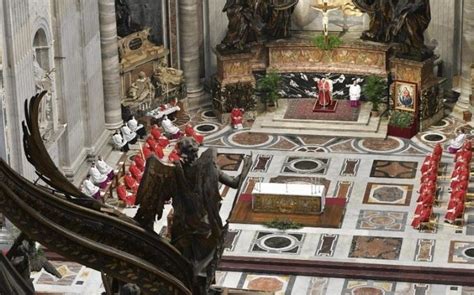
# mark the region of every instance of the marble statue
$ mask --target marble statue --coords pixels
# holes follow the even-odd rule
[[[155,89],[150,80],[142,70],[138,75],[138,77],[136,81],[132,83],[132,84],[128,91],[128,99],[141,101],[142,100],[146,98],[153,98],[155,93]]]
[[[361,38],[367,40],[385,43],[390,43],[395,42],[401,45],[399,51],[403,57],[412,57],[416,59],[425,59],[434,53],[424,43],[424,33],[430,23],[431,17],[429,0],[353,0],[353,3],[362,11],[367,13],[370,17],[370,22],[369,29],[362,34]]]
[[[226,35],[217,48],[221,50],[243,50],[249,42],[257,41],[260,37],[263,26],[259,18],[255,17],[255,11],[250,0],[227,0],[222,12],[227,12],[228,22],[228,29]]]
[[[291,21],[292,14],[299,0],[280,0],[282,1],[272,3],[269,7],[271,12],[271,15],[266,23],[265,31],[267,35],[271,37],[276,39],[289,37],[290,33]]]
[[[33,53],[33,73],[34,75],[36,92],[41,92],[44,90],[48,91],[49,94],[40,102],[39,111],[39,118],[38,118],[40,129],[46,129],[48,125],[48,121],[51,121],[51,105],[50,107],[51,99],[51,92],[52,88],[53,78],[54,69],[48,71],[43,69],[37,60],[36,53]]]

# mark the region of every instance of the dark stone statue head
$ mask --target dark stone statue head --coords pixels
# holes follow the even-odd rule
[[[188,137],[186,136],[181,139],[177,144],[178,148],[181,153],[181,157],[183,160],[184,164],[186,164],[191,165],[194,161],[198,159],[198,155],[199,145],[195,140],[193,137]]]

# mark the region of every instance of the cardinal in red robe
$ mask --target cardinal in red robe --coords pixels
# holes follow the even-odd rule
[[[330,106],[332,102],[332,85],[331,81],[325,78],[323,78],[317,82],[318,92],[318,104],[324,107],[326,106]]]

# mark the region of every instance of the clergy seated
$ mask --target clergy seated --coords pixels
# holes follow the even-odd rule
[[[456,188],[451,192],[450,197],[450,201],[454,201],[455,200],[459,201],[464,202],[466,197],[466,190],[462,188]]]
[[[131,190],[135,193],[138,191],[139,184],[136,179],[132,176],[130,172],[127,172],[125,176],[124,175],[124,180],[127,187],[127,188]]]
[[[457,152],[463,145],[466,139],[467,135],[462,131],[461,132],[459,135],[458,134],[454,140],[453,138],[450,142],[450,144],[448,147],[448,152],[453,154]]]
[[[153,156],[154,151],[147,145],[145,145],[142,149],[143,157],[144,155],[145,159],[148,159],[152,154]]]
[[[421,194],[428,193],[435,194],[437,189],[436,181],[432,181],[428,180],[429,181],[422,182],[418,191]]]
[[[461,162],[470,163],[472,159],[472,151],[468,150],[461,149],[457,152],[456,152],[454,160],[456,162]]]
[[[181,159],[181,158],[178,151],[176,149],[172,149],[174,150],[169,154],[168,159],[171,163],[179,162]]]
[[[155,140],[158,140],[160,138],[161,134],[161,132],[159,128],[155,123],[152,127],[150,132],[152,136]]]
[[[243,118],[244,110],[239,108],[233,108],[230,115],[231,117],[231,124],[234,129],[242,129],[243,127]]]
[[[158,140],[158,144],[163,148],[165,148],[169,145],[170,141],[169,140],[166,136],[162,135],[161,135]]]
[[[461,174],[451,179],[450,185],[450,189],[453,190],[457,187],[467,187],[469,178],[468,176],[464,174]]]
[[[100,172],[96,166],[94,161],[90,168],[89,173],[91,177],[91,180],[102,189],[103,189],[107,186],[108,182],[108,176],[105,174],[100,173]]]
[[[458,176],[469,176],[470,172],[470,167],[467,165],[463,164],[459,162],[458,161],[455,165],[454,169],[451,175],[451,178],[454,178]],[[458,165],[457,165],[458,163],[460,164]]]
[[[450,201],[447,212],[445,216],[445,222],[450,223],[455,223],[457,219],[459,219],[463,217],[465,206],[464,207],[464,202],[453,200],[452,202]]]
[[[433,155],[441,157],[443,150],[443,149],[441,145],[442,144],[437,143],[433,149]]]
[[[132,162],[131,166],[129,167],[129,171],[132,175],[137,181],[139,183],[141,182],[142,176],[143,174],[137,166]]]
[[[160,145],[156,144],[158,145],[155,145],[154,152],[156,156],[160,159],[163,159],[164,155],[164,153],[163,149]]]
[[[132,117],[127,123],[127,125],[132,132],[135,132],[142,140],[146,135],[146,131],[143,125],[138,123],[134,116],[132,116]]]
[[[426,157],[423,163],[421,168],[421,172],[424,173],[428,172],[429,170],[434,168],[436,171],[439,164],[439,160],[436,160],[430,155]]]
[[[425,183],[423,182],[431,181],[436,182],[437,180],[437,169],[430,168],[426,173],[422,174],[420,181],[420,183]]]
[[[134,162],[139,169],[143,172],[145,168],[145,161],[140,154],[136,154],[138,155],[135,155],[133,159],[134,161]]]
[[[127,207],[131,207],[135,205],[136,195],[127,191],[126,186],[122,184],[121,184],[116,188],[118,198],[124,202]]]
[[[202,145],[204,138],[204,136],[196,132],[191,124],[187,124],[185,130],[185,135],[189,137],[193,137],[199,145]]]
[[[103,160],[101,156],[99,156],[97,161],[96,166],[100,173],[104,175],[107,175],[107,180],[112,180],[115,175],[114,171],[111,166],[110,166]]]
[[[135,132],[131,131],[129,127],[126,125],[124,125],[121,129],[123,136],[124,139],[130,144],[135,144],[137,141],[138,140],[137,135]]]
[[[182,135],[180,129],[172,123],[166,115],[165,115],[161,123],[163,129],[167,137],[171,139],[179,139]]]
[[[128,152],[129,148],[128,143],[122,136],[120,132],[117,130],[113,136],[112,138],[113,140],[114,146],[115,148],[120,150],[123,152]]]
[[[428,223],[432,214],[432,206],[428,204],[424,204],[422,209],[421,209],[419,214],[415,214],[411,224],[413,228],[418,229],[421,227],[422,223]]]
[[[83,182],[82,187],[82,192],[86,195],[90,197],[92,197],[98,200],[101,196],[99,187],[94,184],[91,179],[91,176],[89,175],[88,174],[86,178]]]
[[[420,214],[425,205],[433,205],[435,198],[434,194],[430,194],[426,193],[427,194],[422,194],[418,199],[417,206],[415,212],[415,214]]]
[[[157,144],[158,146],[158,142],[152,137],[154,136],[148,136],[147,140],[146,138],[146,142],[152,150],[153,149],[154,149]]]

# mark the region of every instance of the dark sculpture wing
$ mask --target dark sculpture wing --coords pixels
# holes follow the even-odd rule
[[[352,0],[353,3],[360,11],[369,13],[373,13],[377,12],[375,10],[376,5],[374,5],[375,0],[370,1],[366,0]]]
[[[23,143],[27,160],[34,166],[39,177],[46,183],[52,187],[65,194],[79,198],[90,198],[85,195],[76,187],[61,173],[52,160],[44,145],[43,140],[40,133],[38,120],[39,112],[39,106],[42,99],[46,95],[47,91],[42,91],[42,92],[32,97],[29,101],[25,99],[24,109],[26,121],[22,121],[23,137]]]
[[[17,227],[27,236],[59,254],[71,260],[103,272],[124,282],[134,283],[140,286],[145,293],[162,294],[191,294],[188,290],[192,289],[193,279],[193,272],[189,262],[173,246],[153,232],[147,231],[133,223],[126,222],[119,218],[94,210],[77,205],[60,197],[51,194],[39,188],[14,171],[0,158],[0,211]]]
[[[153,231],[153,226],[155,219],[155,215],[158,215],[158,219],[161,219],[165,202],[174,196],[176,191],[176,184],[174,166],[169,166],[162,163],[159,159],[154,156],[147,159],[146,166],[137,194],[136,203],[140,205],[140,206],[134,218],[137,221],[145,228]]]
[[[35,291],[31,288],[31,284],[22,277],[11,264],[9,260],[0,252],[0,294],[25,295],[33,295]]]

